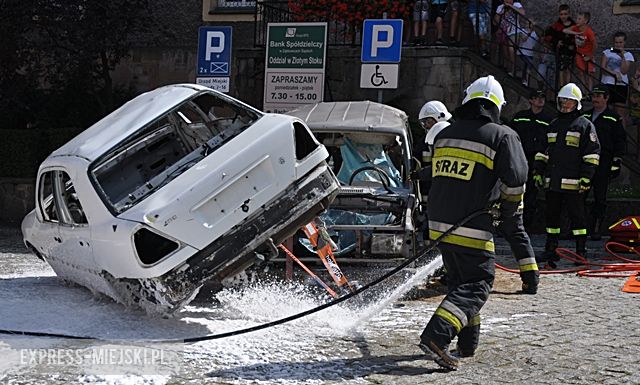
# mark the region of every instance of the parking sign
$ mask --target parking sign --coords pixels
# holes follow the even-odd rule
[[[363,25],[361,61],[364,63],[400,63],[402,44],[403,19],[366,19]]]
[[[198,57],[197,76],[230,76],[231,59],[232,27],[228,26],[218,27],[212,27],[208,26],[199,28],[198,48]]]

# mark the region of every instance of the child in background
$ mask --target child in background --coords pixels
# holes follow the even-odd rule
[[[538,40],[538,37],[534,29],[534,23],[530,20],[524,20],[522,23],[523,26],[520,32],[521,35],[519,39],[520,44],[518,52],[523,64],[522,75],[522,83],[525,85],[529,85],[530,75],[530,71],[534,66],[534,61],[535,47]]]
[[[575,23],[570,15],[570,7],[566,3],[559,6],[559,19],[551,25],[545,32],[545,40],[548,46],[557,57],[556,66],[559,72],[558,84],[566,84],[570,82],[571,76],[570,71],[574,64],[575,60],[575,41],[574,36],[563,32],[566,29],[572,27]]]
[[[593,84],[593,78],[595,71],[595,66],[593,62],[594,58],[594,53],[597,43],[595,35],[592,29],[588,24],[590,20],[590,12],[580,12],[577,17],[575,25],[569,28],[566,28],[563,32],[570,35],[574,35],[576,48],[575,62],[576,66],[580,72],[580,80],[587,88],[587,94],[591,91]]]
[[[474,32],[478,34],[479,46],[483,57],[489,57],[489,47],[488,43],[490,36],[490,24],[491,0],[469,0],[468,7],[468,16],[473,26]]]
[[[525,12],[523,5],[519,2],[512,0],[504,0],[503,4],[498,6],[494,20],[498,26],[497,35],[497,40],[500,47],[502,47],[503,57],[505,57],[505,66],[510,75],[513,76],[515,71],[515,53],[516,35],[519,31],[519,16],[524,16]]]

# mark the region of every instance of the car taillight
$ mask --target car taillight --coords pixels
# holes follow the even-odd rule
[[[175,251],[179,248],[179,243],[175,241],[166,238],[145,228],[142,228],[134,233],[134,243],[136,251],[140,260],[144,264],[153,264]]]

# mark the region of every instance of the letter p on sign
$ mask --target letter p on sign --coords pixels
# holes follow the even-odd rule
[[[392,46],[393,42],[393,37],[394,33],[392,25],[374,25],[372,31],[372,41],[370,53],[371,57],[376,57],[379,48],[388,48]]]
[[[403,19],[368,19],[363,22],[361,61],[364,63],[399,63],[401,59]]]
[[[224,51],[225,40],[225,36],[223,32],[219,31],[208,31],[206,34],[206,39],[205,58],[209,61],[213,60],[212,54],[216,54],[221,53]]]

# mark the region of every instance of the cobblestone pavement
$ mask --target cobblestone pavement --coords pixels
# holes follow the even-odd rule
[[[640,384],[640,366],[638,362],[640,342],[638,295],[620,292],[624,279],[581,278],[573,274],[543,275],[537,296],[515,294],[521,285],[517,275],[498,271],[493,291],[482,312],[483,322],[480,348],[475,357],[464,359],[458,372],[446,372],[425,358],[415,345],[424,326],[442,297],[435,285],[418,290],[424,295],[417,299],[398,301],[377,314],[354,331],[334,331],[330,328],[354,315],[335,311],[329,319],[311,318],[286,328],[277,328],[219,342],[200,343],[186,346],[184,368],[180,375],[141,380],[142,383],[281,384],[421,384]],[[70,370],[52,376],[38,368],[0,373],[0,383],[122,383],[118,378],[109,380]],[[92,312],[106,314],[114,325],[134,328],[145,320],[143,315],[128,313],[111,304],[89,300],[83,290],[72,288],[79,300],[91,302]],[[28,271],[28,261],[6,265],[7,259],[24,252],[15,233],[0,230],[0,275],[4,266],[13,266],[12,275]],[[146,320],[155,328],[188,328],[185,324],[175,320]],[[0,336],[0,347],[14,348],[22,344]],[[511,257],[503,255],[497,259],[505,265],[516,266]],[[498,239],[498,254],[509,255],[508,247]],[[543,237],[534,237],[535,251],[541,251]],[[587,245],[594,251],[602,249],[602,242]],[[135,378],[127,377],[122,382],[137,383]],[[192,311],[191,326],[199,313]],[[55,314],[46,322],[55,323]],[[573,268],[565,263],[559,267]],[[325,321],[330,327],[321,328]],[[52,286],[49,290],[63,290]]]

